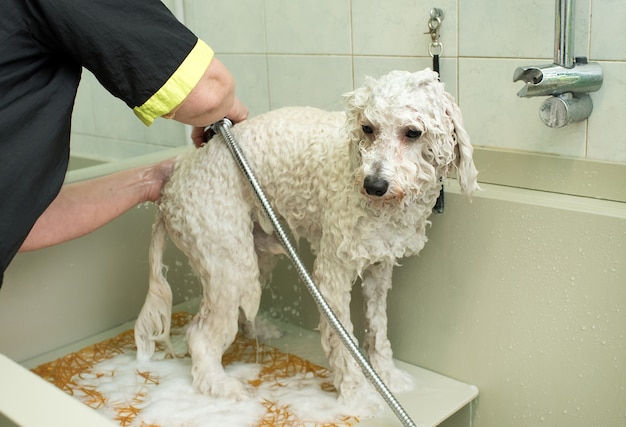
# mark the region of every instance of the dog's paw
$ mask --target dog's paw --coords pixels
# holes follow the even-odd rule
[[[137,349],[136,356],[138,361],[143,362],[149,361],[152,357],[155,351],[156,346],[154,341],[147,338],[140,337],[136,337],[136,345]]]
[[[244,384],[235,378],[226,377],[218,381],[214,380],[204,380],[202,381],[194,379],[193,384],[194,388],[201,393],[216,398],[224,398],[236,401],[241,401],[246,399],[250,396]]]

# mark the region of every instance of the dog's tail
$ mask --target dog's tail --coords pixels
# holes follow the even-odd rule
[[[149,253],[149,259],[150,273],[148,294],[135,325],[134,334],[137,347],[137,359],[145,361],[150,359],[155,350],[156,342],[164,342],[168,350],[174,357],[174,353],[170,338],[171,315],[172,305],[172,292],[164,273],[165,268],[162,261],[162,257],[165,247],[166,228],[161,214],[157,213],[156,220],[153,226],[152,237]]]

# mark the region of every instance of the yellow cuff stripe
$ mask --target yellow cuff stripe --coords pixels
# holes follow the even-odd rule
[[[143,105],[133,108],[135,113],[146,126],[150,126],[153,122],[155,118],[163,116],[169,113],[176,107],[182,103],[199,81],[213,58],[214,54],[213,50],[205,43],[202,40],[198,39],[197,43],[179,67],[162,87],[150,98]]]

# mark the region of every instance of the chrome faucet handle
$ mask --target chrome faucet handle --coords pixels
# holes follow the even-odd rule
[[[525,86],[516,94],[521,97],[560,95],[566,93],[582,94],[596,91],[600,89],[603,81],[603,74],[602,69],[599,64],[582,61],[571,68],[566,68],[556,64],[551,64],[536,66],[532,66],[518,67],[514,72],[513,77],[513,81],[521,80],[525,82]]]

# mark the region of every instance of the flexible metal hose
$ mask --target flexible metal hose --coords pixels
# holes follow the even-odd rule
[[[409,416],[366,359],[327,303],[304,266],[288,236],[279,221],[240,147],[230,131],[233,123],[228,119],[223,119],[212,125],[214,132],[221,134],[242,171],[250,183],[264,210],[271,222],[278,237],[323,316],[349,351],[364,373],[393,411],[404,426],[411,427],[416,426]]]

